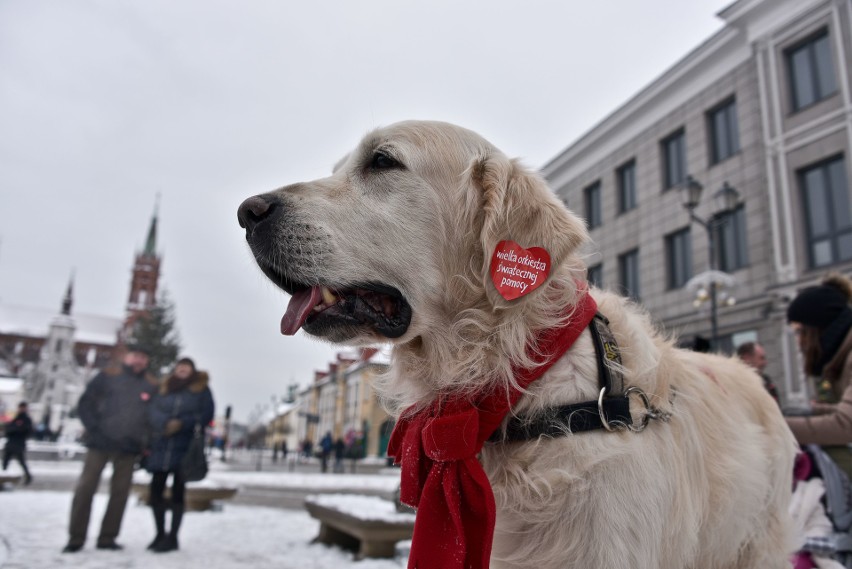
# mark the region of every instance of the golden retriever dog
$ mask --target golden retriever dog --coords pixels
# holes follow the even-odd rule
[[[441,397],[460,397],[514,386],[516,369],[535,367],[529,348],[541,332],[562,325],[586,290],[584,265],[577,249],[588,239],[584,223],[561,203],[543,180],[472,131],[444,123],[409,121],[374,130],[323,179],[298,183],[246,199],[237,213],[260,270],[292,297],[280,324],[284,335],[301,330],[326,341],[356,346],[393,343],[392,366],[380,389],[395,410],[426,408]],[[621,362],[605,364],[623,375],[625,388],[637,388],[648,398],[627,394],[635,428],[599,429],[510,441],[500,435],[515,416],[532,421],[559,406],[599,399],[599,360],[589,328],[538,381],[525,388],[501,427],[477,456],[492,488],[496,509],[491,568],[580,569],[778,569],[790,567],[791,540],[787,514],[796,444],[778,409],[755,373],[735,359],[681,350],[655,330],[646,312],[619,295],[592,288],[590,292],[620,351]],[[492,279],[492,260],[499,243],[509,240],[524,248],[542,248],[549,256],[549,273],[511,301],[497,287],[507,283]]]

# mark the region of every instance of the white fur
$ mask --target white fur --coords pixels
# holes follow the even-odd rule
[[[470,131],[442,123],[412,121],[373,131],[338,165],[330,178],[285,187],[267,196],[284,204],[287,216],[275,233],[276,247],[263,258],[303,281],[337,286],[375,280],[400,289],[414,310],[409,330],[395,341],[392,368],[381,389],[396,412],[410,405],[426,405],[440,393],[468,393],[513,383],[512,367],[530,365],[527,349],[539,331],[557,325],[575,302],[586,273],[576,248],[588,237],[583,223],[560,203],[541,179]],[[671,420],[653,420],[643,433],[597,431],[522,443],[487,443],[480,457],[492,484],[498,508],[492,567],[550,569],[780,569],[789,567],[788,502],[790,498],[795,443],[779,411],[753,371],[733,359],[678,350],[656,332],[642,309],[615,295],[593,289],[600,311],[607,317],[622,352],[626,385],[640,387]],[[597,398],[597,367],[588,330],[559,362],[528,390],[512,413],[530,417],[546,407]],[[554,261],[550,279],[534,293],[509,303],[499,296],[489,278],[489,260],[497,242],[506,239],[547,249]],[[385,340],[368,330],[327,335],[327,339],[360,346]],[[374,171],[367,167],[376,150],[390,154],[402,165],[398,170]],[[632,404],[638,422],[645,412],[637,399]]]

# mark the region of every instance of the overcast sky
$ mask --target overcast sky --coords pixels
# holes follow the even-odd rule
[[[539,168],[722,26],[715,13],[730,3],[726,0],[481,1],[439,0],[420,1],[147,0],[1,0],[0,5],[0,303],[58,308],[71,271],[75,270],[75,312],[123,317],[135,252],[143,246],[157,193],[161,194],[158,247],[163,257],[161,283],[175,303],[184,352],[209,372],[218,406],[233,405],[235,417],[242,420],[273,395],[283,395],[289,382],[305,384],[332,359],[335,349],[300,334],[291,338],[280,336],[279,323],[288,299],[264,279],[252,261],[235,210],[244,198],[293,182],[327,176],[333,164],[371,128],[407,119],[446,120],[478,131],[508,154]]]

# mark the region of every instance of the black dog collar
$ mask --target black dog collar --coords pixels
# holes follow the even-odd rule
[[[648,397],[639,389],[633,386],[624,391],[624,379],[620,351],[610,328],[608,320],[598,311],[589,326],[596,354],[600,392],[597,400],[589,401],[549,408],[533,418],[511,417],[504,430],[497,430],[491,438],[490,442],[514,442],[535,439],[541,436],[553,437],[600,429],[611,431],[629,429],[637,432],[643,430],[651,419],[668,420],[669,416],[651,407]],[[634,422],[630,409],[630,395],[638,395],[645,407],[647,412],[638,424]]]

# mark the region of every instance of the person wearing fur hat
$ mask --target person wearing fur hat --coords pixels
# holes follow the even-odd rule
[[[852,455],[848,446],[852,441],[852,309],[849,305],[852,295],[852,282],[845,276],[834,273],[827,276],[820,285],[809,287],[801,291],[788,307],[787,319],[796,330],[806,375],[820,379],[821,401],[812,402],[813,415],[805,417],[788,417],[787,421],[799,444],[819,444],[845,472],[852,475]]]
[[[208,385],[209,377],[205,371],[197,371],[193,360],[183,357],[176,364],[171,374],[162,381],[159,393],[154,399],[149,409],[149,420],[153,434],[152,445],[144,467],[153,474],[150,485],[150,502],[155,522],[156,536],[147,548],[159,553],[178,550],[177,538],[185,509],[185,481],[180,469],[181,461],[188,450],[197,424],[203,429],[214,417],[214,401]],[[171,499],[171,527],[167,534],[165,527],[167,505],[164,496],[167,479],[172,474]]]

